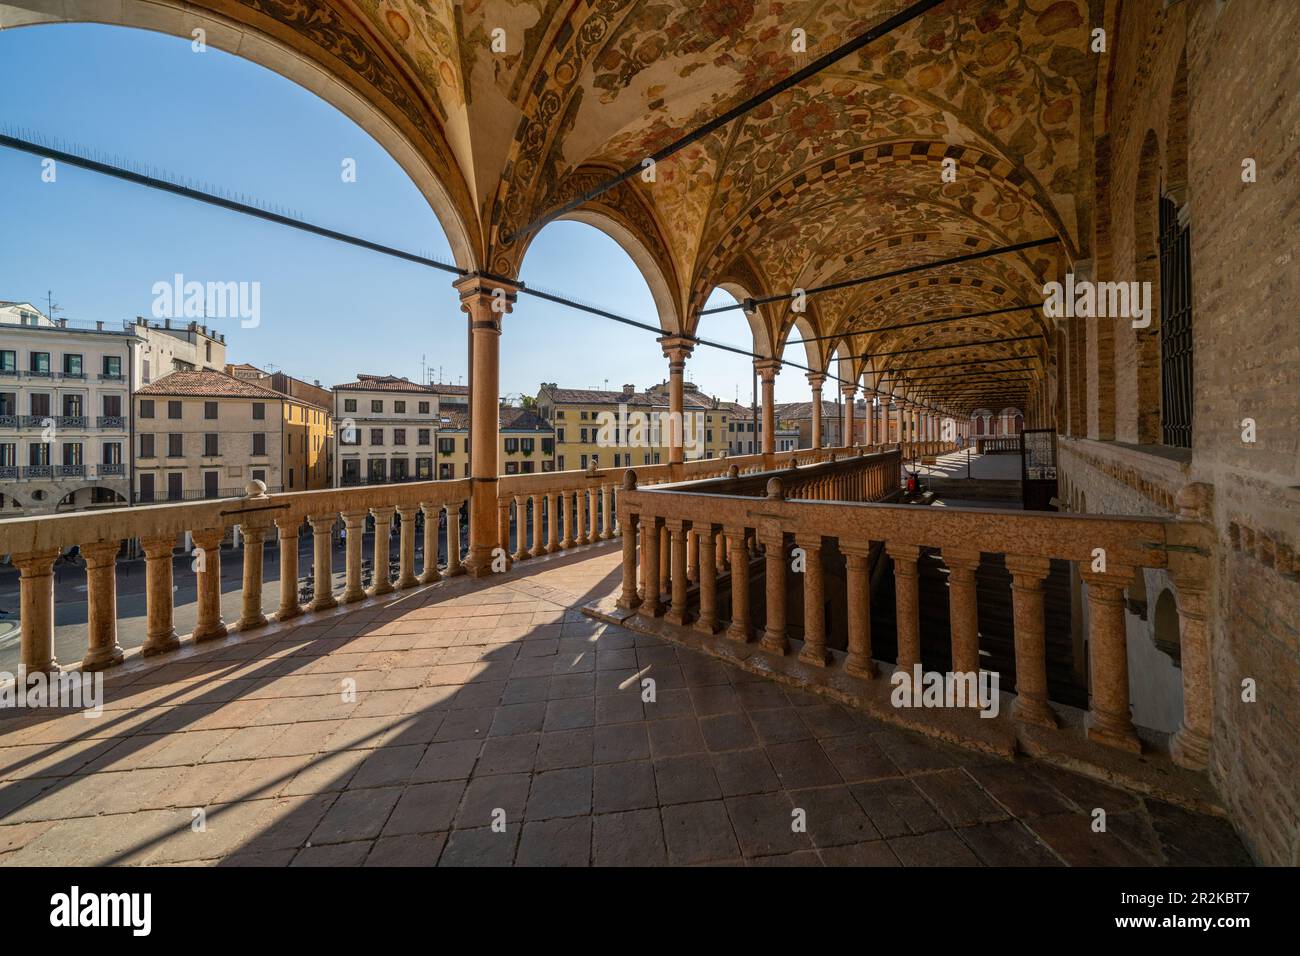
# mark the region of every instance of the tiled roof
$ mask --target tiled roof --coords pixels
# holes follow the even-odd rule
[[[433,383],[428,386],[429,390],[437,394],[450,395],[463,395],[467,396],[469,393],[469,387],[464,385],[455,385],[443,383]]]
[[[798,420],[811,420],[813,408],[812,402],[802,402],[796,403],[776,404],[775,409],[777,419]],[[823,420],[836,416],[837,412],[836,403],[826,400],[822,400],[822,414]]]
[[[603,404],[616,405],[621,404],[650,406],[659,404],[641,392],[629,394],[619,391],[588,389],[558,388],[548,388],[547,390],[553,402],[561,404]]]
[[[432,387],[413,382],[408,379],[390,375],[378,375],[358,374],[357,381],[333,386],[334,390],[406,392],[413,392],[431,394],[435,391]]]
[[[551,426],[529,409],[504,406],[500,409],[500,427],[515,430],[551,430]]]
[[[175,372],[137,390],[136,394],[187,397],[240,398],[282,400],[294,400],[289,396],[260,385],[213,370],[184,370]]]

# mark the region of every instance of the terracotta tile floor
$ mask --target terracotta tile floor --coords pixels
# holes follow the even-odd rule
[[[68,715],[0,724],[0,862],[13,865],[190,863],[288,865],[1033,865],[1250,863],[1228,822],[1132,795],[1031,761],[1007,763],[946,747],[672,646],[582,617],[578,608],[617,586],[619,552],[609,545],[525,565],[494,581],[457,579],[322,620],[189,652],[167,663],[112,674],[102,719]],[[1106,810],[1106,833],[1092,832],[1092,811]],[[642,701],[644,679],[654,679],[654,701]]]

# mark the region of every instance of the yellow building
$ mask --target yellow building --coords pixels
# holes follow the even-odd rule
[[[501,405],[498,427],[498,456],[500,473],[510,475],[556,471],[554,433],[551,426],[530,409]],[[436,473],[439,480],[469,476],[469,446],[468,413],[458,408],[443,407],[436,428]]]
[[[262,480],[271,492],[307,490],[311,487],[327,487],[329,473],[326,461],[328,415],[324,410],[263,386],[212,370],[177,371],[135,391],[135,464],[136,500],[140,502],[242,496],[248,480]]]
[[[669,411],[668,386],[665,382],[638,393],[634,385],[624,385],[621,391],[559,388],[556,383],[543,383],[537,397],[537,414],[555,429],[555,470],[585,469],[592,463],[599,467],[624,467],[668,462],[667,415]],[[727,431],[731,413],[725,404],[700,392],[696,384],[687,382],[683,389],[683,425],[685,460],[724,457],[728,448]]]

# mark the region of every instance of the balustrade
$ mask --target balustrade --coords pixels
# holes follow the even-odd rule
[[[887,557],[892,562],[896,653],[886,669],[911,674],[917,665],[977,675],[981,668],[980,595],[988,583],[976,579],[984,555],[1005,555],[1013,623],[1013,720],[1050,729],[1060,725],[1049,699],[1044,589],[1053,560],[1075,563],[1087,591],[1088,699],[1087,734],[1094,742],[1136,753],[1143,747],[1131,717],[1123,591],[1138,567],[1162,568],[1187,584],[1191,600],[1185,631],[1192,635],[1196,665],[1184,672],[1185,725],[1174,737],[1174,756],[1187,766],[1203,766],[1210,745],[1202,610],[1209,548],[1179,543],[1212,541],[1194,520],[998,511],[954,508],[933,509],[894,503],[903,448],[754,475],[733,468],[726,477],[644,487],[635,469],[628,474],[618,496],[618,519],[624,528],[622,606],[649,618],[661,615],[665,592],[669,593],[668,623],[694,623],[695,630],[739,643],[760,638],[761,651],[785,656],[798,641],[800,662],[842,670],[855,679],[870,680],[877,675],[881,648],[872,644],[870,599],[873,564]],[[950,661],[923,661],[918,563],[940,561],[947,572]],[[839,612],[827,602],[826,561],[834,561],[845,582]],[[699,582],[686,581],[687,539],[698,540]],[[673,555],[666,582],[660,571],[661,527],[668,530]],[[802,613],[787,621],[787,595],[802,591]],[[750,599],[755,580],[764,588],[760,607]],[[828,634],[828,620],[839,621],[835,635]],[[788,542],[802,551],[794,563]],[[760,565],[750,544],[761,548]]]

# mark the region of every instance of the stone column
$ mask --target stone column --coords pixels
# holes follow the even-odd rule
[[[262,609],[264,542],[267,528],[260,526],[247,526],[243,527],[244,548],[243,552],[241,617],[238,624],[241,634],[266,625],[267,618]]]
[[[948,576],[950,631],[952,658],[952,670],[958,674],[979,674],[979,647],[978,611],[975,574],[980,564],[980,552],[974,549],[960,548],[942,548],[942,557],[949,570]]]
[[[830,664],[831,656],[827,648],[825,626],[825,600],[824,579],[820,553],[822,544],[821,535],[795,534],[795,544],[803,550],[805,566],[803,581],[804,616],[804,645],[798,656],[799,661],[821,667]]]
[[[434,502],[422,502],[420,508],[424,517],[424,558],[422,572],[419,578],[419,584],[429,584],[441,580],[438,562],[439,531],[441,506]]]
[[[275,522],[278,532],[280,563],[280,603],[276,614],[277,620],[281,622],[294,618],[303,612],[298,600],[298,590],[297,586],[299,533],[302,520],[300,516],[275,518]],[[170,588],[167,599],[171,601]]]
[[[391,507],[371,508],[375,524],[373,551],[373,572],[371,596],[385,595],[394,591],[390,574],[390,552],[391,526],[395,508]],[[319,596],[319,570],[317,574],[318,582],[317,593]],[[317,559],[318,566],[320,560],[318,552]],[[312,525],[315,529],[315,518]]]
[[[898,638],[897,668],[910,674],[916,664],[921,663],[920,653],[917,561],[920,551],[919,546],[886,543],[886,550],[893,561],[896,593],[896,623]]]
[[[688,624],[689,616],[686,604],[686,597],[688,584],[687,571],[687,552],[685,523],[679,519],[664,519],[664,525],[669,534],[671,570],[670,574],[671,606],[665,618],[669,623],[680,625]]]
[[[539,557],[546,554],[544,511],[544,503],[547,497],[543,494],[534,494],[529,497],[532,515],[532,522],[531,547],[529,551],[529,557]]]
[[[395,586],[398,590],[413,588],[419,583],[414,570],[415,536],[416,516],[419,510],[418,505],[407,505],[396,508],[400,520],[399,533],[399,566],[398,579]]]
[[[1006,566],[1012,577],[1012,589],[1016,670],[1016,698],[1012,715],[1019,721],[1053,728],[1059,725],[1049,706],[1045,654],[1045,628],[1043,583],[1050,571],[1050,561],[1046,558],[1006,555]]]
[[[501,544],[496,523],[498,473],[499,373],[499,348],[503,317],[511,311],[520,286],[507,280],[489,277],[481,273],[473,273],[453,283],[460,296],[462,310],[468,315],[472,352],[470,407],[471,424],[470,449],[471,487],[470,510],[470,542],[466,565],[472,576],[485,576],[492,573],[493,550]]]
[[[811,433],[811,444],[814,451],[823,448],[822,401],[823,388],[826,378],[824,373],[810,372],[806,374],[811,387],[811,408],[812,414]]]
[[[1208,618],[1209,595],[1208,588],[1196,588],[1185,578],[1175,577],[1180,629],[1180,668],[1183,680],[1183,722],[1170,743],[1171,756],[1176,764],[1201,771],[1208,765],[1212,731],[1212,691]]]
[[[602,538],[599,526],[599,487],[591,484],[588,488],[588,514],[587,543],[595,544]]]
[[[640,605],[641,600],[637,592],[637,578],[638,560],[637,549],[638,515],[629,514],[628,519],[622,523],[622,589],[617,603],[620,608],[633,609]],[[625,487],[635,489],[635,475],[629,471],[625,476]]]
[[[613,495],[612,485],[607,484],[601,484],[600,506],[602,526],[600,536],[602,540],[611,539],[615,533],[615,512],[612,507]]]
[[[495,548],[499,548],[506,557],[507,568],[511,565],[512,561],[509,536],[511,500],[507,497],[498,498],[496,511],[497,517],[496,525],[497,531]]]
[[[514,495],[513,499],[515,506],[515,549],[512,557],[515,562],[527,559],[530,555],[530,550],[528,544],[528,495]]]
[[[13,554],[11,562],[20,572],[20,610],[21,644],[20,659],[23,669],[28,673],[43,672],[52,673],[60,670],[53,649],[54,616],[53,612],[54,590],[53,562],[59,557],[60,551],[55,548],[39,551]]]
[[[1135,753],[1141,753],[1141,745],[1132,723],[1126,649],[1126,622],[1122,592],[1133,576],[1133,569],[1114,565],[1107,572],[1080,571],[1087,585],[1088,615],[1088,652],[1090,676],[1090,710],[1087,734],[1094,741]]]
[[[659,519],[651,516],[641,516],[642,546],[644,556],[643,575],[643,593],[639,611],[643,616],[652,617],[658,616],[664,611],[660,602],[660,534]]]
[[[561,525],[562,521],[561,508],[561,494],[553,491],[548,498],[548,511],[547,515],[548,535],[547,553],[558,553],[561,549]]]
[[[781,368],[781,363],[773,358],[763,360],[755,360],[754,366],[759,376],[762,393],[762,416],[761,420],[762,436],[761,454],[769,456],[775,453],[775,433],[776,425],[774,401],[774,381]]]
[[[588,512],[585,488],[579,488],[574,497],[575,532],[574,541],[575,545],[586,545],[591,541],[586,526]]]
[[[727,526],[725,530],[731,549],[730,555],[731,575],[731,622],[726,635],[728,639],[740,642],[748,642],[752,635],[749,614],[749,556],[746,543],[746,533],[743,527]]]
[[[841,391],[843,402],[843,415],[841,444],[846,447],[852,447],[854,436],[854,424],[856,395],[857,389],[855,385],[841,385]]]
[[[574,505],[575,493],[567,490],[563,495],[563,511],[564,537],[560,548],[566,550],[575,546],[575,524]]]
[[[717,542],[712,524],[702,524],[695,527],[696,538],[698,545],[698,563],[700,607],[699,616],[695,624],[696,629],[708,634],[715,634],[719,627],[717,618],[716,557]]]
[[[180,642],[173,625],[173,557],[176,534],[142,537],[141,544],[146,557],[146,641],[142,648],[142,656],[150,656],[179,648]]]
[[[765,626],[761,644],[764,650],[779,655],[788,653],[786,602],[786,568],[784,550],[784,534],[778,527],[761,530],[759,538],[764,548],[765,587],[766,603]]]
[[[847,638],[847,656],[844,670],[852,676],[867,679],[873,678],[877,672],[871,653],[869,557],[871,544],[866,541],[855,542],[841,540],[840,547],[846,558]]]
[[[865,400],[866,404],[864,424],[864,445],[869,448],[875,444],[874,425],[874,407],[873,402],[874,396],[869,389],[865,391]]]
[[[665,336],[658,339],[663,351],[664,356],[669,362],[669,410],[670,422],[668,440],[668,464],[679,465],[684,462],[684,422],[683,418],[684,400],[684,367],[693,350],[694,344],[690,339],[676,336]]]
[[[121,541],[102,541],[82,546],[81,553],[86,562],[88,646],[80,666],[83,671],[98,671],[120,664],[124,656],[117,640],[116,587],[115,574],[116,558],[121,546]]]
[[[345,529],[345,590],[340,601],[345,604],[362,600],[366,595],[362,584],[363,540],[365,524],[370,511],[362,509],[342,513]]]
[[[461,502],[457,502],[446,505],[446,526],[447,560],[443,576],[450,577],[465,574],[465,568],[462,562],[461,551],[460,514]]]
[[[192,638],[197,642],[219,639],[227,636],[228,630],[222,618],[220,599],[221,595],[220,543],[224,535],[224,528],[217,527],[193,531],[192,540],[200,553],[195,557],[197,584],[197,619]]]
[[[326,610],[338,606],[333,594],[332,573],[331,533],[336,517],[335,513],[308,516],[313,534],[313,561],[314,595],[309,608],[314,611]],[[379,580],[380,570],[379,566],[380,530],[377,525],[375,540],[375,580]],[[387,540],[385,528],[383,576],[387,578]]]

